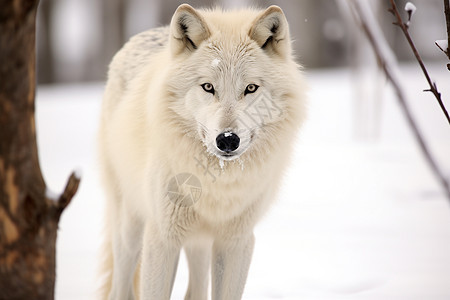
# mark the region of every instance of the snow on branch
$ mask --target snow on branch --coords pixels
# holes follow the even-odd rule
[[[447,121],[450,126],[450,117],[448,112],[441,98],[441,95],[437,88],[436,83],[432,81],[424,64],[414,43],[409,33],[408,28],[408,24],[403,22],[402,18],[397,8],[394,0],[390,0],[391,6],[389,10],[396,18],[396,22],[393,24],[400,27],[409,44],[412,51],[423,72],[426,79],[428,83],[430,88],[425,90],[432,92],[436,99]]]
[[[414,14],[416,10],[416,6],[412,3],[411,2],[407,2],[404,9],[405,9],[406,12],[410,15],[409,20],[413,14]]]
[[[408,22],[405,24],[409,27],[411,19],[416,10],[416,6],[412,3],[411,2],[407,2],[404,9],[407,12],[408,16]]]
[[[396,94],[397,99],[418,144],[427,162],[434,173],[445,192],[446,196],[450,201],[450,184],[442,173],[422,135],[412,114],[407,103],[405,93],[401,83],[401,78],[396,58],[388,44],[370,7],[370,2],[363,0],[350,0],[345,2],[348,4],[355,20],[360,26],[370,43],[374,51],[380,66],[384,72],[387,78],[392,85]],[[400,18],[401,25],[403,23]]]
[[[448,55],[448,40],[436,40],[435,43],[437,47],[447,55]]]

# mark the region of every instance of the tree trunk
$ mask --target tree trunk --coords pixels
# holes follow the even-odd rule
[[[55,245],[58,222],[62,212],[68,204],[78,188],[79,178],[72,173],[64,192],[55,199],[48,193],[39,167],[36,141],[34,111],[35,83],[35,22],[38,0],[1,0],[0,11],[0,299],[53,299],[55,278]]]
[[[37,50],[37,65],[38,83],[42,83],[47,84],[55,82],[54,55],[54,49],[53,36],[51,31],[52,25],[52,16],[54,9],[55,1],[51,0],[40,0],[39,9],[40,19],[38,15]]]

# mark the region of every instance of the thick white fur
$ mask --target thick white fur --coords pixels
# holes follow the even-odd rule
[[[174,15],[170,28],[162,28],[135,36],[116,55],[111,64],[103,102],[99,139],[99,154],[102,170],[102,176],[107,198],[105,256],[104,270],[106,281],[103,298],[114,300],[135,299],[133,280],[135,272],[140,271],[138,293],[142,299],[169,299],[181,248],[185,248],[190,270],[190,277],[186,299],[207,299],[209,269],[212,276],[212,299],[241,299],[254,245],[253,227],[274,200],[275,194],[292,149],[292,143],[304,116],[303,96],[305,88],[298,66],[292,58],[288,25],[281,9],[273,5],[264,11],[250,9],[226,12],[219,10],[195,10],[187,5],[181,5]],[[190,207],[176,205],[168,198],[167,187],[171,178],[180,173],[191,173],[200,180],[202,191],[200,199]],[[236,156],[221,162],[214,143],[216,136],[225,130],[237,132],[241,137],[241,143]],[[257,118],[249,112],[259,96],[273,108]],[[245,86],[252,83],[260,87],[255,93],[244,95]],[[206,82],[212,83],[216,91],[214,95],[203,90],[201,84]],[[204,168],[208,164],[210,170],[219,170],[214,179]],[[204,158],[204,164],[199,164],[198,158]]]

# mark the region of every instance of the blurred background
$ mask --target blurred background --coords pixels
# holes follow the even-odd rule
[[[38,83],[80,82],[105,80],[106,69],[112,57],[131,36],[150,28],[169,24],[171,17],[177,6],[186,1],[160,0],[41,0],[38,17]],[[219,1],[193,0],[187,2],[195,7],[211,7],[217,5],[226,8],[236,8],[250,5],[263,8],[273,4],[281,6],[289,21],[295,49],[299,60],[306,68],[334,68],[356,63],[364,64],[372,57],[369,48],[358,60],[354,60],[359,41],[362,37],[351,19],[343,17],[336,1],[324,0],[252,0],[239,0]],[[413,2],[421,13],[414,16],[411,33],[425,61],[439,59],[438,50],[433,44],[435,39],[443,39],[446,35],[442,0],[417,0]],[[400,60],[410,60],[412,55],[400,31],[392,26],[393,16],[387,12],[389,1],[367,0],[372,4],[388,39]],[[406,1],[396,0],[398,7],[402,9]]]
[[[244,299],[336,299],[395,300],[450,299],[450,204],[423,158],[390,86],[378,68],[371,48],[347,11],[343,8],[346,0],[203,1],[191,0],[186,2],[195,7],[218,5],[225,8],[237,8],[251,5],[264,8],[272,4],[280,5],[287,17],[298,62],[305,66],[305,75],[310,87],[308,95],[308,118],[297,139],[293,160],[281,188],[278,201],[256,229],[256,245]],[[104,198],[98,176],[96,150],[96,135],[107,68],[112,57],[132,35],[153,27],[167,25],[176,7],[184,1],[157,0],[41,0],[38,15],[37,47],[38,81],[36,104],[37,134],[41,167],[48,186],[55,191],[62,191],[69,172],[77,167],[83,170],[80,189],[61,219],[57,245],[57,269],[56,300],[97,299],[95,291],[98,286],[96,267],[102,255],[99,251],[102,235]],[[432,95],[423,92],[428,86],[399,28],[393,25],[394,18],[388,11],[389,0],[367,0],[400,63],[401,79],[413,114],[443,173],[450,179],[450,128]],[[446,67],[448,59],[433,43],[446,37],[443,0],[413,0],[417,8],[410,27],[411,35],[443,97],[444,103],[450,107],[450,73]],[[173,292],[173,299],[183,299],[188,278],[186,262],[182,255]],[[405,19],[404,0],[396,0],[398,8]]]

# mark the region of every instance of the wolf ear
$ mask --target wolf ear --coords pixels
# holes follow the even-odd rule
[[[198,48],[201,42],[208,38],[210,35],[210,31],[204,19],[194,8],[187,4],[183,4],[178,7],[173,16],[170,25],[170,46],[173,54],[176,55],[186,51],[193,51]]]
[[[280,7],[272,5],[259,15],[253,22],[249,31],[249,36],[264,50],[271,54],[276,54],[286,58],[290,54],[291,48],[288,24],[284,14]]]

